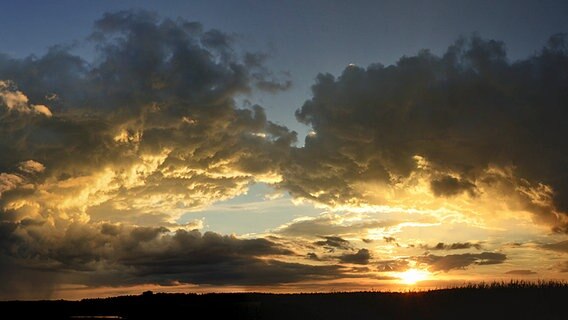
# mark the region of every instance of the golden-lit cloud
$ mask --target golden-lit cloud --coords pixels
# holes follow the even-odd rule
[[[502,205],[501,211],[510,212],[527,211],[533,213],[535,221],[562,231],[566,225],[567,199],[563,155],[567,147],[563,138],[566,128],[557,120],[565,115],[560,106],[565,99],[558,89],[565,82],[556,75],[566,72],[568,66],[563,35],[551,37],[549,44],[533,57],[514,63],[507,61],[504,43],[474,37],[460,39],[440,57],[424,50],[415,56],[401,58],[394,66],[375,64],[367,68],[348,66],[339,77],[321,73],[312,89],[314,96],[295,112],[298,120],[311,126],[316,134],[307,136],[305,147],[292,153],[292,159],[299,164],[286,169],[284,184],[294,195],[333,206],[342,205],[404,205],[424,208],[453,206],[473,212],[486,211],[493,216],[493,206]],[[541,86],[552,82],[553,86]]]
[[[51,117],[52,113],[48,107],[44,105],[33,105],[28,103],[28,97],[23,93],[15,89],[15,85],[11,81],[0,80],[0,100],[6,109],[2,113],[6,112],[3,117],[9,116],[8,115],[13,112],[17,113],[30,114],[40,114],[47,117]]]

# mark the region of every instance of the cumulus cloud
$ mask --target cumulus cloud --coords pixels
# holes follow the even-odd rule
[[[280,181],[279,167],[297,136],[286,128],[268,121],[262,107],[255,105],[242,109],[236,108],[234,96],[248,92],[268,72],[259,59],[252,64],[250,54],[239,54],[231,36],[217,30],[204,30],[200,24],[181,20],[160,19],[154,14],[143,11],[125,11],[106,15],[95,23],[95,30],[91,38],[98,49],[96,59],[90,63],[58,46],[51,48],[45,56],[22,59],[0,58],[0,76],[11,81],[0,81],[0,153],[0,171],[8,174],[19,162],[21,171],[43,173],[33,181],[34,190],[13,198],[2,197],[0,206],[5,209],[18,207],[21,203],[38,208],[44,219],[54,215],[88,221],[92,215],[97,220],[131,217],[133,222],[141,221],[140,217],[150,221],[152,216],[164,223],[175,220],[182,212],[203,206],[217,200],[230,198],[245,191],[251,182],[258,181],[273,183]],[[4,176],[1,189],[14,188],[16,178]]]
[[[36,161],[32,160],[28,160],[20,163],[18,167],[19,170],[25,173],[33,174],[36,173],[40,173],[44,171],[46,167],[42,164]]]
[[[474,248],[478,250],[481,250],[482,248],[481,244],[477,243],[463,242],[462,244],[461,242],[455,243],[446,244],[442,242],[440,242],[434,246],[425,245],[421,245],[420,247],[427,250],[456,250],[469,249]]]
[[[4,80],[0,80],[0,105],[3,109],[0,115],[2,118],[6,117],[11,113],[35,114],[42,115],[46,117],[51,117],[52,114],[49,108],[44,105],[35,105],[29,104],[27,95],[16,89],[14,83]]]
[[[19,176],[14,174],[4,173],[0,173],[0,196],[1,196],[3,192],[9,191],[16,188],[24,182],[23,178]]]
[[[430,271],[449,271],[453,269],[464,269],[471,265],[485,265],[500,264],[504,262],[507,258],[505,254],[494,252],[483,252],[478,254],[464,253],[466,254],[455,254],[443,256],[439,256],[430,254],[428,255],[417,257],[416,261],[427,266]]]
[[[388,236],[390,237],[385,236],[384,238],[383,236],[384,241],[388,243],[396,243],[396,238],[392,237]]]
[[[560,232],[565,228],[568,209],[568,191],[565,155],[568,149],[566,140],[567,128],[562,121],[566,116],[568,59],[566,35],[555,35],[540,52],[526,59],[512,62],[507,59],[505,45],[501,42],[474,37],[458,39],[441,57],[424,50],[414,56],[404,56],[394,65],[373,64],[366,68],[350,65],[337,78],[330,74],[320,73],[312,89],[314,96],[295,112],[297,119],[313,128],[313,134],[307,136],[304,148],[294,150],[291,155],[294,166],[286,166],[283,183],[294,195],[330,205],[349,205],[405,203],[412,206],[446,202],[459,197],[463,208],[467,203],[477,211],[483,210],[482,205],[501,201],[514,210],[525,210],[533,213],[536,221],[550,225]]]
[[[382,260],[377,262],[377,267],[378,271],[383,272],[403,272],[409,269],[410,268],[409,261],[406,259],[394,259],[392,260]]]
[[[351,245],[350,242],[340,237],[334,236],[324,236],[322,240],[314,242],[315,245],[324,247],[328,249],[329,251],[333,251],[336,249],[341,249],[346,250],[351,249]]]
[[[64,272],[77,277],[90,272],[94,283],[118,284],[145,278],[146,283],[169,281],[174,278],[182,282],[210,283],[218,275],[218,281],[249,283],[267,281],[270,277],[284,281],[334,273],[338,268],[288,263],[259,257],[274,253],[289,254],[260,239],[248,241],[207,233],[202,236],[187,229],[201,224],[179,225],[176,220],[181,214],[242,193],[254,182],[276,183],[281,180],[280,167],[296,138],[296,133],[269,121],[263,108],[257,104],[238,108],[234,98],[255,88],[273,91],[286,89],[290,85],[264,67],[263,60],[238,48],[233,36],[217,30],[205,30],[201,24],[180,19],[163,19],[147,11],[126,11],[106,14],[97,22],[90,38],[97,51],[92,62],[71,53],[65,46],[54,46],[43,56],[18,59],[0,54],[0,222],[2,226],[2,273],[25,266],[38,270]],[[252,269],[260,276],[252,281]],[[181,274],[168,280],[166,274]]]
[[[314,252],[310,252],[308,253],[307,253],[306,257],[311,260],[319,261],[321,260],[319,256],[315,253]]]
[[[254,69],[252,76],[254,83],[258,89],[273,93],[288,90],[292,86],[292,82],[288,79],[290,75],[288,73],[284,73],[279,77],[263,65],[269,56],[264,53],[247,53],[244,58],[245,64]]]
[[[84,220],[94,215],[99,220],[118,216],[131,217],[136,221],[174,220],[177,213],[242,193],[252,181],[272,182],[298,196],[331,205],[398,204],[417,206],[443,198],[461,197],[479,203],[502,200],[512,208],[531,211],[539,221],[563,230],[565,222],[563,159],[565,126],[557,119],[562,119],[565,79],[559,76],[568,64],[564,35],[555,36],[538,55],[514,63],[507,61],[504,44],[475,37],[460,39],[440,57],[423,50],[417,56],[403,57],[393,67],[374,64],[365,69],[350,64],[339,77],[321,73],[313,87],[313,96],[296,113],[297,119],[313,127],[304,148],[291,147],[297,134],[269,121],[260,105],[241,110],[235,106],[234,95],[248,92],[254,87],[285,88],[290,85],[272,80],[274,74],[264,66],[265,54],[238,52],[233,36],[217,30],[206,30],[199,23],[161,18],[143,10],[107,14],[96,23],[91,39],[98,49],[96,59],[90,63],[61,46],[52,47],[45,56],[17,59],[1,56],[0,63],[1,84],[2,123],[0,171],[8,174],[19,162],[32,161],[43,164],[42,176],[34,182],[36,192],[24,199],[40,209],[54,202],[65,203],[49,211]],[[16,203],[3,201],[2,207],[16,207]],[[337,232],[315,232],[326,236]],[[64,201],[71,197],[82,200]],[[301,227],[299,222],[289,227]]]
[[[344,263],[361,264],[368,264],[371,257],[370,251],[367,249],[360,249],[355,253],[345,253],[340,256],[339,255],[339,260]]]
[[[430,185],[433,193],[437,196],[451,196],[458,195],[464,192],[467,192],[471,195],[475,195],[475,185],[468,181],[464,181],[454,177],[448,176],[445,176],[431,180]]]

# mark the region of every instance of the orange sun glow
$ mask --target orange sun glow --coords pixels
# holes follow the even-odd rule
[[[406,271],[399,274],[399,276],[403,283],[410,285],[414,284],[420,281],[422,281],[428,279],[430,274],[428,271],[416,269],[410,269]]]

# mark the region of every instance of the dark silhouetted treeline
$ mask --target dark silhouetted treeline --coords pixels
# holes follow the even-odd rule
[[[324,320],[381,319],[568,319],[568,284],[556,282],[511,282],[509,283],[475,284],[456,288],[429,291],[400,293],[378,292],[289,294],[244,293],[224,294],[168,294],[147,292],[139,296],[124,296],[101,299],[88,299],[80,301],[18,301],[0,302],[0,307],[4,314],[13,315],[13,319],[73,319],[79,316],[113,316],[125,319],[276,319],[320,319]]]

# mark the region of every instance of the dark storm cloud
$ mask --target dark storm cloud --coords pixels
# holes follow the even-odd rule
[[[442,242],[440,242],[434,246],[424,245],[419,246],[423,249],[430,250],[456,250],[469,249],[474,248],[478,250],[481,250],[482,248],[481,244],[477,243],[464,242],[462,243],[460,242],[456,243],[446,244]]]
[[[272,71],[265,67],[264,64],[268,57],[268,55],[263,53],[247,53],[244,58],[245,65],[254,69],[256,71],[251,75],[257,88],[264,91],[275,93],[279,91],[283,91],[288,90],[292,86],[292,82],[289,80],[283,80],[275,76]],[[289,77],[289,74],[283,72],[283,76]]]
[[[297,119],[313,128],[314,132],[306,138],[305,148],[293,150],[292,157],[293,166],[286,166],[283,184],[295,195],[329,204],[372,203],[386,203],[379,194],[368,191],[369,186],[381,186],[387,190],[411,183],[418,173],[429,182],[432,193],[437,196],[452,197],[464,194],[474,197],[501,193],[511,197],[512,206],[520,206],[534,213],[537,221],[553,225],[559,232],[564,228],[568,207],[567,144],[568,128],[564,123],[568,108],[568,42],[565,35],[556,35],[551,38],[546,46],[534,56],[514,62],[507,60],[504,43],[475,37],[459,39],[441,57],[424,50],[415,56],[402,57],[394,66],[375,64],[365,68],[349,65],[338,78],[330,74],[319,74],[312,88],[313,95],[296,113]]]
[[[323,240],[318,241],[314,242],[315,245],[324,247],[328,250],[333,251],[336,249],[348,250],[351,249],[351,245],[349,241],[337,236],[322,236]]]
[[[59,239],[49,238],[49,249],[29,238],[35,236],[31,228],[24,229],[20,226],[3,224],[0,242],[2,262],[10,260],[9,270],[20,268],[46,274],[60,272],[67,277],[85,284],[96,286],[107,285],[129,285],[149,283],[168,285],[176,283],[261,285],[293,282],[305,280],[332,279],[340,277],[348,270],[340,266],[330,265],[311,265],[281,261],[281,257],[293,255],[293,252],[276,243],[266,239],[240,239],[233,236],[224,236],[216,233],[180,230],[172,232],[164,228],[138,227],[110,224],[103,224],[98,226],[79,224],[69,227]],[[13,288],[5,287],[8,291]]]
[[[396,238],[392,237],[385,237],[387,236],[383,237],[384,241],[387,243],[391,243],[397,246],[398,247],[400,247],[400,245],[396,240]]]
[[[140,278],[150,281],[158,281],[162,283],[173,282],[209,284],[236,284],[255,285],[285,283],[306,280],[333,278],[337,277],[341,272],[340,268],[335,266],[314,266],[297,263],[290,263],[273,259],[260,258],[275,255],[289,255],[293,253],[270,241],[263,239],[240,239],[209,232],[202,235],[196,231],[178,231],[171,238],[171,243],[165,244],[162,250],[156,250],[150,255],[139,252],[130,253],[124,256],[119,260],[121,264],[135,270],[136,281],[140,282]]]
[[[408,260],[404,259],[396,259],[392,260],[386,260],[378,261],[377,263],[377,267],[378,271],[383,272],[403,272],[409,269],[409,264]]]
[[[431,271],[449,271],[453,269],[464,269],[471,265],[485,265],[500,264],[504,262],[507,258],[505,254],[492,252],[484,252],[477,254],[466,253],[464,254],[455,254],[443,256],[431,255],[431,254],[415,258],[417,262],[427,265]]]
[[[321,260],[319,256],[315,253],[314,252],[310,252],[308,253],[307,253],[306,257],[311,260],[319,261]]]
[[[436,196],[452,196],[457,195],[464,192],[467,192],[471,195],[475,195],[475,185],[469,181],[465,181],[449,176],[444,176],[439,178],[432,180],[430,184],[432,191]]]
[[[340,256],[339,257],[339,261],[343,263],[362,264],[368,264],[371,257],[371,255],[368,249],[360,249],[355,253],[345,253]]]

